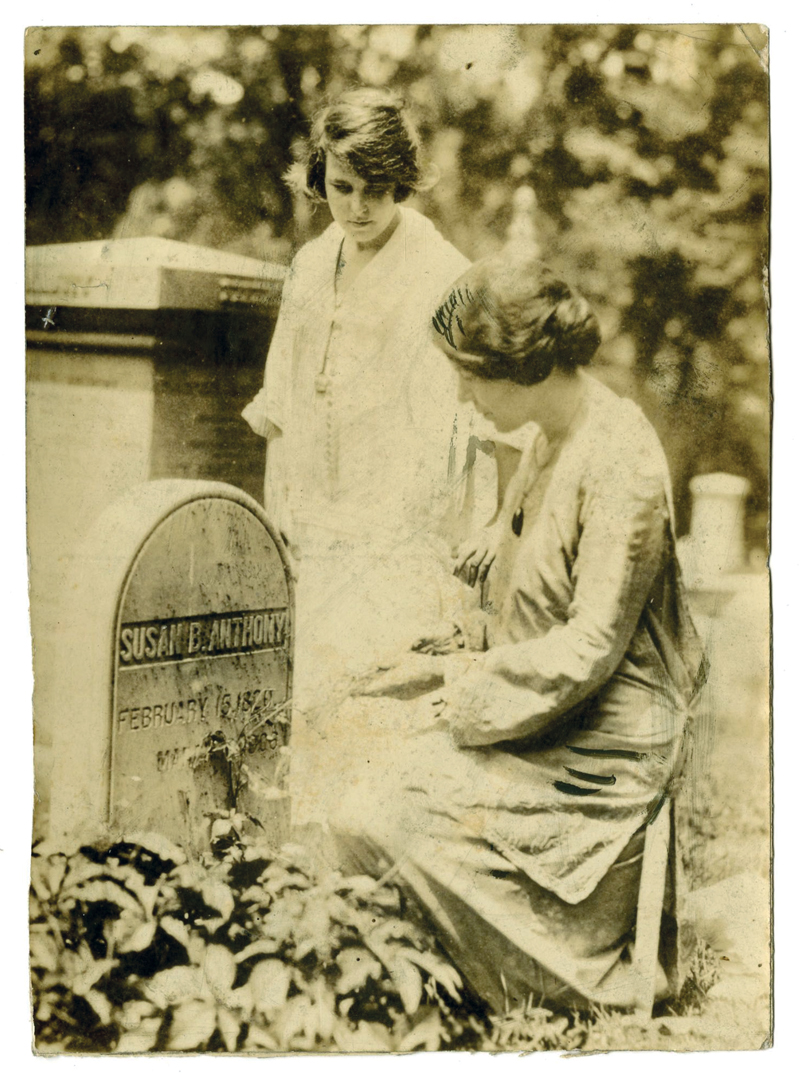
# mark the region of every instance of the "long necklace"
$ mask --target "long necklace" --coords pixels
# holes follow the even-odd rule
[[[536,450],[541,442],[545,450],[548,442],[540,429],[533,438],[528,449],[519,464],[518,471],[522,471],[521,477],[518,506],[512,516],[511,523],[512,533],[517,537],[521,536],[525,521],[524,501],[541,472],[546,460],[537,457],[541,452]],[[533,476],[530,472],[534,460],[537,464]]]
[[[583,396],[578,401],[564,431],[553,439],[548,439],[540,429],[533,439],[526,457],[520,460],[520,469],[529,467],[534,460],[536,465],[533,475],[529,475],[522,485],[519,500],[519,504],[511,519],[511,528],[514,535],[520,537],[523,530],[525,517],[524,506],[524,500],[531,491],[552,456],[554,449],[562,444],[572,429],[583,406]]]
[[[321,367],[315,378],[315,389],[318,394],[323,395],[329,393],[333,382],[331,375],[327,372],[328,359],[330,346],[330,331],[325,348]],[[336,292],[336,281],[340,276],[345,264],[344,257],[344,241],[343,239],[338,252],[334,274],[334,305],[338,306],[340,299]],[[330,327],[332,332],[333,322]]]

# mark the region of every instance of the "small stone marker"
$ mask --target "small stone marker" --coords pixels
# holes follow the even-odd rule
[[[283,752],[289,733],[293,607],[292,576],[282,547],[261,508],[243,492],[222,483],[156,480],[133,490],[100,518],[80,556],[59,644],[59,687],[64,703],[57,721],[50,832],[79,834],[105,823],[120,831],[153,830],[198,849],[206,842],[208,813],[233,807],[256,816],[275,842],[288,833],[288,798],[283,789]]]

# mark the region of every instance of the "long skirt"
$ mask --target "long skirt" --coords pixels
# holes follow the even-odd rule
[[[380,877],[389,871],[407,890],[472,988],[499,1013],[534,996],[563,1007],[583,1008],[596,1004],[625,1008],[634,1005],[634,987],[631,959],[644,840],[643,827],[633,833],[591,892],[576,901],[566,901],[525,873],[505,847],[495,844],[490,831],[442,804],[442,797],[427,783],[439,769],[447,782],[446,764],[456,771],[465,758],[438,733],[402,735],[378,743],[366,734],[350,738],[351,752],[360,752],[361,762],[330,776],[337,801],[330,809],[330,819],[343,868]],[[662,970],[658,989],[662,998],[671,990]],[[543,812],[543,823],[552,818]]]

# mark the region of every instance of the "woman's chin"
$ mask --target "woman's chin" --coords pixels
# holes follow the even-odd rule
[[[361,225],[350,223],[346,225],[346,229],[350,236],[353,240],[363,242],[368,241],[375,236],[375,228],[373,223]]]
[[[483,414],[482,416],[491,423],[498,433],[505,434],[511,433],[522,427],[524,423],[511,420],[505,420],[492,414]]]

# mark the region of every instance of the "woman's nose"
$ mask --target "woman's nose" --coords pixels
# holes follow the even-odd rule
[[[353,212],[357,217],[361,217],[367,215],[367,202],[364,194],[358,191],[354,191],[352,197]]]
[[[464,379],[463,377],[459,377],[458,390],[458,400],[462,403],[468,403],[473,401],[473,394],[469,385]]]

